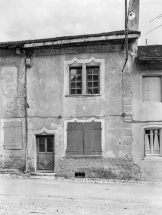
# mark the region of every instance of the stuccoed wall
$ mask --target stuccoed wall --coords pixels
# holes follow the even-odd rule
[[[69,169],[69,158],[66,158],[65,133],[64,122],[75,118],[79,120],[94,118],[104,120],[105,124],[104,131],[105,147],[103,153],[104,161],[95,159],[81,159],[77,161],[78,164],[76,169],[75,165],[76,159],[70,158],[70,163],[73,163],[73,171],[86,168],[84,164],[79,166],[80,161],[86,162],[86,160],[95,168],[98,162],[101,168],[103,161],[105,164],[106,168],[109,168],[109,159],[113,160],[117,165],[121,160],[129,166],[132,166],[129,169],[133,168],[132,145],[132,127],[130,122],[131,118],[131,74],[132,72],[130,68],[132,63],[131,56],[124,73],[124,110],[127,114],[124,121],[121,115],[122,111],[122,76],[121,71],[124,64],[125,58],[124,52],[120,51],[112,52],[99,52],[82,54],[82,53],[58,55],[42,55],[36,54],[32,56],[32,67],[28,71],[28,99],[29,107],[28,111],[29,135],[29,165],[32,170],[36,170],[36,147],[35,136],[44,126],[47,130],[57,132],[59,135],[59,139],[57,142],[55,152],[55,163],[57,167],[54,171],[57,172],[63,172]],[[105,59],[105,90],[103,96],[96,96],[88,97],[84,96],[78,97],[69,97],[64,95],[64,62],[72,60],[75,58],[80,59],[91,59],[92,57],[96,59]],[[58,118],[60,114],[62,118]],[[71,165],[70,169],[72,170],[72,165]]]
[[[112,173],[112,177],[122,178],[126,176],[132,177],[133,172],[132,139],[132,123],[131,125],[132,115],[131,99],[132,89],[132,64],[135,60],[129,55],[128,64],[124,70],[123,81],[124,90],[123,97],[123,105],[124,111],[127,115],[123,118],[120,114],[123,112],[122,105],[122,70],[125,60],[125,56],[124,52],[118,49],[111,48],[105,52],[99,48],[96,52],[90,53],[84,53],[76,52],[75,54],[69,53],[55,54],[50,54],[43,55],[44,49],[41,49],[33,54],[31,50],[29,50],[31,57],[31,68],[27,68],[27,80],[28,102],[29,106],[28,111],[28,168],[32,171],[36,171],[37,161],[36,135],[42,133],[53,134],[55,137],[55,172],[67,173],[67,169],[73,176],[75,171],[85,171],[86,175],[90,176],[90,172],[97,177],[100,171],[104,174]],[[25,167],[25,153],[24,98],[24,54],[17,55],[15,49],[1,52],[1,62],[0,66],[1,72],[1,89],[5,86],[8,90],[12,89],[12,92],[1,90],[1,107],[0,109],[2,118],[1,123],[0,162],[2,167],[15,168]],[[79,158],[81,159],[66,158],[65,122],[75,118],[78,120],[90,120],[92,118],[103,121],[104,143],[102,158]],[[66,81],[64,71],[64,62],[73,60],[75,58],[81,60],[94,58],[104,60],[105,71],[105,75],[101,83],[105,83],[104,91],[101,96],[92,96],[71,97],[65,96],[65,91],[64,87]],[[4,150],[3,127],[4,120],[14,120],[22,120],[23,126],[23,150]],[[7,88],[7,85],[3,84],[9,82],[12,88]],[[6,81],[2,76],[4,70],[6,75]],[[86,167],[88,161],[89,171]],[[12,75],[17,75],[13,78],[11,79]]]
[[[143,102],[142,93],[142,76],[145,75],[161,75],[162,73],[161,74],[162,65],[157,63],[151,64],[144,63],[138,64],[134,63],[132,69],[133,67],[133,77],[132,88],[133,92],[132,99],[133,117],[134,123],[132,123],[133,137],[132,151],[134,160],[134,163],[139,166],[140,170],[138,176],[141,180],[162,180],[162,175],[161,171],[162,159],[161,157],[153,157],[148,159],[148,157],[145,157],[144,152],[144,129],[150,127],[157,127],[161,128],[162,126],[162,103],[145,103]]]
[[[25,95],[24,88],[24,54],[17,55],[15,49],[5,50],[6,49],[0,51],[0,113],[1,119],[0,142],[0,167],[5,168],[23,168],[25,165],[25,155],[24,126],[24,93]],[[9,121],[22,121],[22,126],[23,140],[22,138],[23,150],[4,150],[4,123]]]

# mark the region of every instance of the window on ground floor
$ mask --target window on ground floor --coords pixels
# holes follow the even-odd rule
[[[101,143],[101,130],[102,132],[101,126],[101,122],[97,122],[91,121],[93,122],[68,122],[67,125],[67,152],[66,150],[67,155],[100,155],[102,154]]]
[[[149,155],[159,156],[162,155],[162,140],[161,129],[157,128],[152,128],[154,129],[145,129],[145,154],[146,156]]]

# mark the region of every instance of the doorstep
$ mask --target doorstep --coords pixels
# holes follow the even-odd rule
[[[48,172],[30,172],[30,176],[28,177],[33,178],[37,178],[35,179],[42,178],[52,178],[57,176],[57,173],[53,173],[52,171],[52,173]]]
[[[0,169],[0,174],[18,174],[19,170],[18,172],[18,169]]]

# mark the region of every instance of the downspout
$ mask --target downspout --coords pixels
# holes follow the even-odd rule
[[[124,70],[126,66],[128,59],[128,21],[127,6],[127,0],[125,0],[125,49],[126,55],[124,65],[122,69],[122,116],[125,117],[126,115],[124,112]]]
[[[24,58],[25,64],[25,87],[24,85],[25,91],[25,108],[24,106],[25,112],[25,151],[26,167],[26,173],[28,170],[28,117],[27,110],[28,106],[27,101],[27,68],[26,59],[27,59],[25,50],[24,49],[25,60]]]

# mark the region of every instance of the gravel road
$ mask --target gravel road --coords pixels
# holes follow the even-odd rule
[[[51,179],[34,179],[24,178],[4,177],[0,177],[0,215],[23,215],[40,214],[77,215],[118,215],[162,215],[162,186],[138,185],[127,185],[111,183],[113,184],[106,184],[75,182],[60,181]]]

